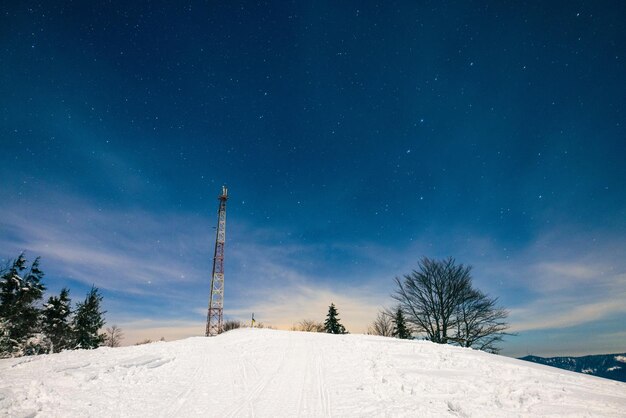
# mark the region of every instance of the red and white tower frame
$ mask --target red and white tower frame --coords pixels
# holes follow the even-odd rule
[[[224,286],[224,254],[225,236],[226,214],[226,202],[228,198],[228,191],[226,186],[222,186],[222,193],[219,197],[218,223],[216,237],[211,284],[206,330],[206,336],[215,336],[221,333],[223,329],[223,308]]]

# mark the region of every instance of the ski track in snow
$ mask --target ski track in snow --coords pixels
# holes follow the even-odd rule
[[[242,328],[213,338],[198,337],[167,343],[158,343],[129,347],[67,352],[45,356],[0,360],[0,416],[15,417],[303,417],[510,417],[543,416],[626,417],[626,384],[476,351],[418,341],[404,341],[381,337],[357,335],[332,335]]]

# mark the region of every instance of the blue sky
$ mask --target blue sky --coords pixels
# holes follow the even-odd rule
[[[0,245],[0,258],[13,258],[23,249],[32,257],[41,255],[51,293],[69,285],[77,301],[93,283],[104,291],[108,323],[116,323],[126,330],[127,340],[203,334],[206,313],[218,196],[222,183],[229,186],[226,256],[226,316],[246,320],[253,311],[259,320],[284,329],[303,318],[323,319],[329,302],[335,302],[349,331],[362,333],[381,307],[392,304],[393,278],[411,271],[421,256],[452,257],[473,267],[475,283],[511,310],[510,323],[520,336],[506,340],[504,354],[585,354],[624,350],[626,307],[626,211],[625,52],[624,5],[619,2],[536,2],[528,4],[449,2],[315,3],[145,4],[60,4],[4,6],[0,36]]]

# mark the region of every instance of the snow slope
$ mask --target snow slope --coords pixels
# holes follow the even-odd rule
[[[253,329],[240,329],[212,338],[197,337],[173,342],[111,349],[107,348],[16,359],[0,360],[0,416],[75,417],[96,416],[103,417],[330,417],[499,416],[626,416],[626,384],[476,351],[418,341],[407,341],[364,335],[335,335]]]

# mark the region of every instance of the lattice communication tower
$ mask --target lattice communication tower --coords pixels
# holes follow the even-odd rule
[[[226,202],[228,198],[228,191],[226,186],[222,186],[222,193],[219,197],[218,223],[216,237],[211,284],[206,330],[206,336],[215,336],[221,333],[223,329],[223,308],[224,286],[224,254],[225,236],[226,214]]]

